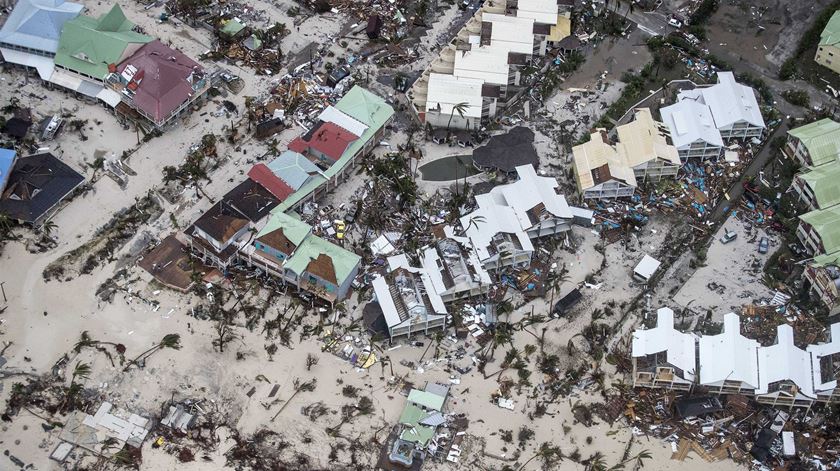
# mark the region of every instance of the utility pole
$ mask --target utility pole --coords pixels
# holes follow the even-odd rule
[[[2,294],[4,302],[8,303],[4,287],[5,281],[1,282],[0,283],[0,291]]]

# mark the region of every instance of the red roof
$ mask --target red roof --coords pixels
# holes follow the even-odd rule
[[[136,106],[159,122],[164,120],[174,111],[192,96],[194,92],[192,83],[188,80],[193,73],[203,74],[203,70],[199,64],[184,54],[167,46],[159,41],[155,40],[144,45],[134,54],[119,65],[118,70],[121,74],[129,64],[139,70],[133,78],[133,82],[138,82],[134,100]],[[193,76],[194,84],[199,77]]]
[[[322,122],[305,134],[294,139],[287,147],[291,150],[300,153],[310,149],[317,151],[336,161],[340,158],[349,145],[359,137],[347,130],[331,122]]]
[[[249,178],[263,187],[282,202],[284,200],[295,191],[290,186],[272,172],[265,164],[259,163],[254,166],[248,173]]]

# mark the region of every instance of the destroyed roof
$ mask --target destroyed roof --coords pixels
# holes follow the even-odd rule
[[[580,40],[577,38],[571,35],[571,19],[569,14],[558,15],[555,24],[551,26],[549,35],[545,38],[548,42],[561,42],[557,45],[563,49],[578,49],[580,46]]]
[[[490,47],[496,49],[504,51],[505,53],[514,52],[523,54],[532,55],[534,48],[534,36],[533,31],[534,19],[508,16],[502,14],[490,13],[482,13],[482,22],[490,23],[492,26],[490,34]]]
[[[693,335],[680,332],[674,328],[674,312],[668,308],[659,308],[657,312],[657,323],[656,328],[634,331],[632,338],[632,356],[637,358],[662,352],[666,352],[667,362],[677,368],[681,369],[685,380],[694,382],[695,372],[695,339]]]
[[[482,113],[482,94],[483,80],[464,77],[458,77],[446,74],[431,73],[429,78],[428,91],[425,111],[435,111],[448,116],[459,116],[480,118]],[[461,112],[453,109],[459,104],[465,105]]]
[[[399,423],[407,427],[401,433],[400,438],[405,441],[418,444],[423,447],[434,437],[435,431],[435,427],[421,424],[422,421],[438,413],[435,411],[425,411],[413,403],[408,402],[405,407],[399,419]]]
[[[308,181],[278,207],[278,211],[284,211],[297,203],[329,179],[340,173],[351,161],[352,157],[364,147],[374,136],[394,115],[394,110],[383,99],[359,86],[354,86],[348,93],[335,104],[335,109],[366,126],[364,133],[347,148],[341,158],[322,173],[312,178]]]
[[[840,124],[828,118],[827,118],[789,130],[788,134],[798,139],[807,150],[812,162],[813,166],[820,166],[827,163],[837,162],[840,157]]]
[[[744,121],[754,126],[766,127],[753,90],[753,88],[737,83],[732,72],[717,71],[718,83],[709,87],[698,88],[680,92],[678,96],[680,100],[687,99],[699,99],[709,107],[717,129],[724,129],[740,121]]]
[[[332,160],[338,160],[353,141],[357,140],[360,137],[334,123],[319,121],[308,132],[301,136],[296,137],[293,141],[288,144],[288,149],[292,151],[302,153],[311,149],[325,155]]]
[[[69,194],[85,181],[83,176],[62,162],[50,153],[42,153],[17,159],[12,169],[5,187],[0,194],[0,213],[7,215],[11,218],[29,223],[35,223],[45,215]]]
[[[646,108],[635,109],[634,120],[616,128],[619,140],[619,152],[623,151],[627,165],[634,168],[642,164],[658,159],[677,165],[681,164],[677,149],[668,142],[668,135],[661,129],[662,124],[653,120],[650,109]]]
[[[509,73],[508,56],[508,51],[491,47],[474,45],[472,49],[467,51],[456,51],[455,54],[453,74],[455,77],[482,80],[486,83],[500,85],[507,85]]]
[[[814,394],[810,354],[795,346],[792,326],[785,324],[777,326],[777,336],[775,345],[758,347],[759,387],[755,390],[755,394],[774,394],[770,390],[771,384],[782,381],[793,381],[798,388],[798,392],[808,398],[813,398]]]
[[[706,335],[699,338],[699,346],[700,384],[706,386],[722,386],[725,381],[738,381],[744,383],[750,388],[757,388],[759,383],[758,363],[755,350],[759,347],[758,341],[742,336],[740,329],[740,317],[736,314],[730,312],[724,316],[724,325],[722,333],[715,335]]]
[[[515,168],[519,178],[517,181],[509,184],[496,186],[489,193],[498,204],[507,205],[514,209],[516,213],[522,228],[526,229],[535,226],[536,222],[530,218],[536,208],[544,209],[557,218],[573,219],[573,215],[564,195],[559,194],[557,190],[559,186],[555,178],[538,176],[533,165],[522,165]],[[532,217],[538,217],[538,213]]]
[[[323,260],[322,255],[328,258],[331,265],[331,273],[322,278],[341,286],[360,262],[361,258],[356,254],[317,236],[309,235],[303,241],[284,265],[284,267],[299,276],[310,269],[310,263]],[[334,280],[329,277],[334,273]]]
[[[831,45],[836,46],[840,40],[840,11],[835,11],[821,33],[819,45],[822,46],[827,46]]]
[[[516,16],[519,18],[529,18],[538,23],[553,24],[557,21],[558,13],[558,5],[557,0],[518,0],[516,5],[517,9]]]
[[[65,22],[55,57],[55,63],[70,70],[99,79],[104,79],[109,72],[108,68],[109,64],[117,64],[134,52],[134,48],[153,40],[153,38],[133,31],[134,24],[126,19],[119,5],[115,4],[109,12],[95,19],[87,16],[79,16]]]
[[[205,86],[205,82],[203,68],[195,61],[181,52],[173,49],[158,40],[154,40],[144,45],[132,55],[118,66],[118,73],[125,76],[127,67],[136,69],[127,85],[131,89],[131,83],[136,83],[132,99],[137,107],[157,122],[163,121]]]
[[[283,236],[296,247],[300,246],[305,239],[311,232],[311,227],[303,221],[285,213],[273,213],[268,219],[265,224],[255,237],[258,239],[264,239],[271,234],[278,231],[282,232]]]
[[[196,220],[193,226],[199,229],[217,241],[224,243],[250,222],[258,221],[267,215],[279,202],[270,192],[257,183],[250,179],[246,180],[227,193],[206,212]]]
[[[443,396],[430,392],[412,389],[408,396],[408,401],[423,407],[429,410],[441,411],[446,398]]]
[[[245,29],[246,26],[236,18],[234,18],[225,22],[221,29],[221,32],[229,36],[235,36]]]
[[[534,135],[533,131],[523,126],[518,126],[505,133],[492,136],[485,145],[475,149],[473,153],[473,160],[479,167],[494,169],[507,173],[512,173],[517,167],[525,165],[539,166],[539,156],[533,145]]]
[[[589,141],[573,147],[574,166],[576,179],[581,192],[614,178],[633,187],[637,186],[634,171],[623,160],[614,146],[608,142],[605,129],[591,134]]]
[[[80,4],[61,0],[19,0],[0,31],[0,47],[15,46],[26,49],[31,49],[53,53],[57,50],[62,28],[65,22],[79,15],[84,6]]]
[[[815,210],[799,216],[800,220],[810,225],[819,235],[822,242],[824,253],[828,254],[836,251],[840,249],[840,206],[837,205],[823,209]]]
[[[12,170],[17,159],[17,154],[15,150],[11,149],[0,148],[0,194],[1,196],[9,180]]]
[[[815,167],[810,167],[796,176],[807,182],[820,208],[826,208],[834,205],[840,203],[840,168],[840,163],[833,162],[828,164]]]
[[[825,357],[831,357],[840,353],[840,323],[835,323],[830,326],[830,330],[828,342],[807,346],[806,350],[811,356],[813,383],[816,391],[829,393],[837,387],[837,383],[836,370],[840,365],[837,361],[830,361],[824,366],[821,360]],[[823,366],[827,367],[828,371],[823,371]]]
[[[278,200],[282,201],[294,192],[294,189],[283,180],[276,176],[269,167],[262,163],[258,163],[248,171],[249,178],[262,186],[274,195]]]
[[[691,144],[697,141],[702,141],[715,146],[722,146],[723,142],[719,131],[716,127],[708,106],[693,100],[683,100],[671,105],[660,109],[662,120],[669,129],[672,142],[679,150],[684,150],[689,148]]]
[[[376,296],[376,300],[379,304],[384,315],[388,327],[392,329],[403,324],[408,325],[425,321],[436,316],[447,316],[447,311],[442,299],[425,268],[417,268],[410,265],[405,254],[388,257],[389,270],[386,275],[374,279],[372,283]]]
[[[325,122],[333,123],[349,131],[356,136],[362,136],[368,126],[363,123],[332,106],[328,106],[319,114],[318,119]]]
[[[451,226],[445,226],[444,231],[448,237],[439,240],[433,245],[424,250],[421,262],[429,275],[437,293],[443,293],[447,291],[459,292],[470,289],[476,286],[489,286],[492,282],[489,275],[482,265],[476,252],[467,248],[470,239],[463,237],[454,237]]]
[[[486,260],[492,256],[491,250],[493,246],[496,235],[502,233],[512,235],[523,251],[533,251],[534,247],[521,225],[515,211],[512,207],[496,202],[490,194],[476,195],[475,199],[478,204],[478,208],[472,212],[460,218],[460,222],[465,231],[467,236],[474,246],[480,260]]]

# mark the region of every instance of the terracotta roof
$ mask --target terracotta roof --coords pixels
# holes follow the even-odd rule
[[[144,45],[133,55],[119,65],[118,72],[122,75],[127,67],[132,66],[138,70],[133,81],[128,83],[139,82],[133,99],[137,107],[159,122],[164,120],[195,93],[203,87],[203,70],[199,64],[184,54],[165,45],[157,39]]]
[[[301,153],[308,149],[312,149],[327,156],[334,161],[339,159],[350,144],[360,137],[332,122],[319,122],[307,133],[294,139],[287,147],[291,150]]]
[[[294,192],[294,189],[281,179],[276,176],[265,164],[257,163],[248,173],[248,177],[260,185],[281,201],[285,199]]]

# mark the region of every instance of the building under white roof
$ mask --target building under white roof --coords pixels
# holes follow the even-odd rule
[[[716,127],[720,131],[722,138],[741,137],[749,137],[760,135],[762,130],[766,128],[753,88],[737,83],[732,72],[717,72],[718,84],[679,92],[678,100],[694,100],[708,106]]]
[[[726,382],[739,382],[741,388],[754,389],[759,386],[759,374],[757,352],[759,344],[756,340],[745,338],[740,331],[740,317],[736,314],[730,312],[724,316],[724,324],[722,333],[715,335],[706,335],[699,338],[699,346],[700,384],[709,387],[723,387]]]
[[[356,136],[362,136],[368,128],[368,126],[343,112],[332,106],[327,106],[318,116],[319,120],[335,124],[345,129]]]
[[[482,265],[468,238],[456,236],[451,226],[444,226],[444,232],[446,237],[437,241],[432,245],[424,249],[421,264],[429,276],[436,292],[439,293],[444,302],[449,302],[462,298],[480,295],[488,292],[492,282],[491,278]]]
[[[555,25],[557,22],[559,9],[557,0],[518,0],[516,16],[520,18],[528,18],[532,19],[537,23]]]
[[[538,213],[542,208],[555,218],[571,220],[574,216],[564,196],[557,192],[558,184],[555,178],[538,176],[532,165],[523,165],[515,168],[519,178],[516,182],[495,187],[489,193],[496,203],[513,208],[522,228],[527,230],[537,224]]]
[[[530,261],[530,255],[534,249],[529,237],[522,227],[515,211],[512,207],[496,202],[490,194],[476,195],[478,208],[474,211],[460,219],[461,224],[467,236],[473,245],[481,262],[493,268],[498,268],[490,261],[497,259],[502,255],[499,247],[504,246],[511,257],[527,254],[527,261]]]
[[[490,44],[491,48],[500,50],[506,52],[514,52],[529,55],[534,54],[534,36],[533,31],[534,19],[528,18],[507,16],[502,14],[490,13],[484,13],[481,21],[491,23]]]
[[[781,394],[779,390],[772,390],[775,383],[792,381],[798,389],[795,398],[809,400],[815,397],[814,393],[811,361],[810,354],[794,345],[793,328],[787,324],[777,326],[777,343],[766,347],[762,346],[757,349],[759,376],[759,387],[755,390],[755,395],[763,395],[772,396]]]
[[[482,88],[484,81],[480,79],[464,77],[459,77],[447,74],[431,73],[429,80],[426,108],[426,112],[438,112],[448,118],[452,113],[453,121],[462,115],[458,111],[452,112],[455,105],[463,103],[466,105],[462,113],[465,118],[480,118],[482,111]]]
[[[508,52],[502,49],[483,46],[474,48],[468,51],[456,51],[455,55],[453,75],[459,78],[479,79],[487,83],[497,85],[507,85],[509,72],[508,57]]]
[[[433,328],[445,327],[447,311],[443,300],[435,288],[435,284],[425,269],[410,266],[405,254],[388,257],[389,271],[385,276],[374,279],[372,283],[377,301],[383,313],[391,338],[418,332],[425,332]]]
[[[811,355],[812,372],[813,382],[815,390],[818,395],[832,395],[837,387],[837,379],[836,372],[840,366],[840,335],[840,323],[835,323],[830,326],[830,338],[828,342],[814,345],[809,345],[806,350]]]
[[[717,147],[723,146],[723,141],[712,117],[709,107],[695,100],[683,100],[671,105],[660,109],[662,120],[669,129],[672,142],[680,151],[689,149],[692,144],[701,141]]]
[[[680,332],[674,328],[674,312],[669,308],[659,308],[657,312],[657,324],[655,328],[635,331],[632,337],[632,358],[640,358],[665,352],[668,364],[682,371],[682,375],[680,379],[686,382],[693,382],[695,378],[695,339],[693,335]]]

